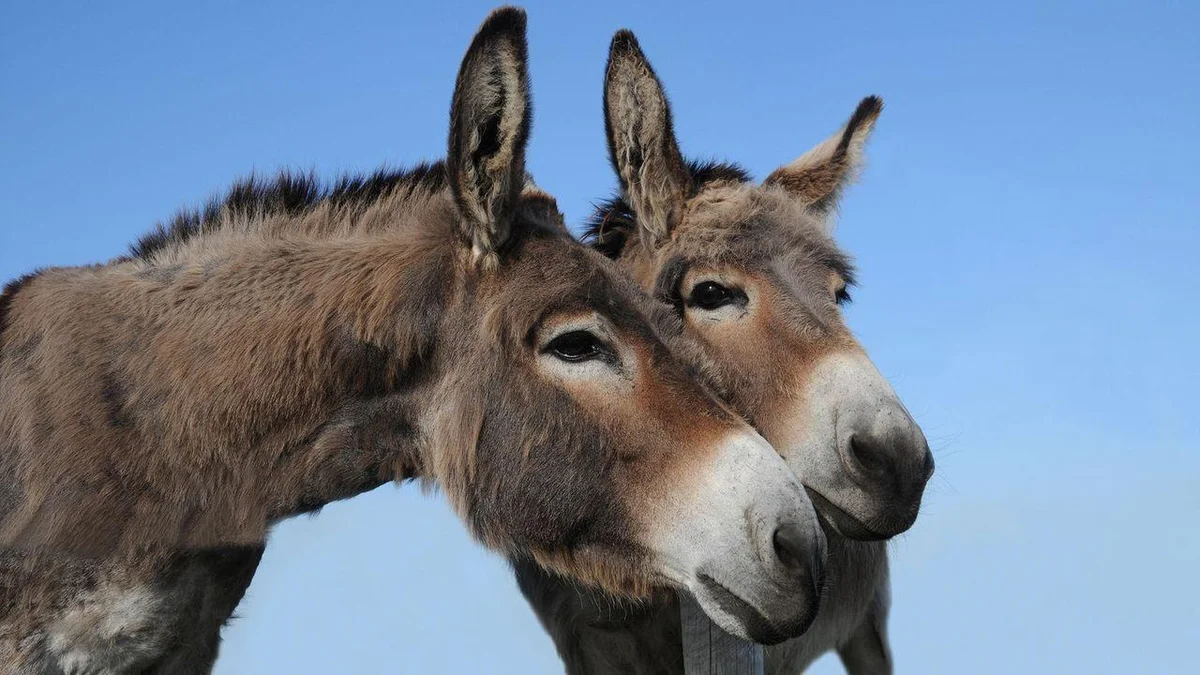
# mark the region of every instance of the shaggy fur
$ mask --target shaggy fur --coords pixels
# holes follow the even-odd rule
[[[831,354],[862,351],[842,321],[838,305],[849,299],[845,289],[854,283],[853,265],[831,238],[831,215],[841,192],[860,166],[863,146],[883,104],[876,96],[865,99],[843,129],[791,164],[779,168],[760,186],[736,165],[680,161],[664,92],[632,34],[621,30],[613,39],[605,85],[606,129],[612,161],[622,193],[602,204],[586,229],[585,241],[629,270],[639,284],[673,309],[684,323],[685,337],[697,344],[697,366],[713,387],[772,442],[789,427],[797,387],[818,359]],[[783,675],[798,673],[828,649],[837,649],[851,674],[890,673],[891,659],[886,633],[889,590],[885,543],[878,541],[854,541],[838,531],[899,531],[911,525],[927,474],[921,473],[912,482],[917,494],[879,489],[871,516],[859,523],[814,493],[819,512],[828,519],[829,558],[822,608],[813,626],[802,637],[766,649],[767,672]],[[515,560],[514,567],[520,587],[554,641],[569,673],[611,673],[664,674],[684,672],[678,605],[671,596],[633,605],[591,590],[581,590],[525,560]],[[695,308],[691,294],[701,281],[714,279],[742,294],[722,310],[750,318],[750,327],[733,334]]]
[[[674,524],[662,521],[664,497],[688,503],[698,470],[709,463],[717,440],[749,429],[706,391],[667,346],[681,324],[653,306],[607,259],[571,240],[551,199],[533,188],[522,191],[529,105],[523,13],[507,8],[490,16],[468,51],[456,91],[448,161],[407,172],[384,171],[325,187],[310,177],[285,174],[273,181],[246,180],[204,210],[183,214],[133,246],[133,254],[100,266],[50,268],[5,289],[0,306],[0,668],[18,673],[205,673],[212,667],[220,631],[253,575],[270,524],[391,481],[418,478],[437,483],[480,542],[619,595],[640,597],[667,580],[650,547],[653,536]],[[561,382],[544,366],[548,326],[594,316],[607,327],[624,395],[580,381]]]

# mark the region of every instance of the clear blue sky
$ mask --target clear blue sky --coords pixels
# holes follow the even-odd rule
[[[893,641],[899,673],[1193,672],[1200,633],[1200,357],[1200,115],[1200,5],[1193,3],[825,3],[791,2],[696,5],[609,2],[528,6],[536,119],[528,163],[576,225],[613,185],[604,155],[600,100],[603,62],[612,30],[632,27],[668,87],[684,152],[738,160],[760,177],[834,131],[864,94],[880,93],[888,104],[869,148],[870,165],[844,203],[839,238],[862,268],[849,321],[929,434],[940,467],[916,527],[892,545],[894,573]],[[462,52],[490,4],[455,7],[436,2],[310,3],[20,3],[0,8],[0,278],[40,266],[104,260],[184,204],[200,201],[251,169],[314,168],[326,174],[441,156],[454,77]],[[557,659],[499,559],[472,545],[441,499],[390,486],[279,527],[217,665],[220,675],[349,672],[558,672]],[[839,672],[829,658],[816,671]]]

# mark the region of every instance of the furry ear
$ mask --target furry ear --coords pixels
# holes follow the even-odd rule
[[[673,129],[671,110],[663,88],[632,32],[621,29],[612,39],[607,66],[604,90],[605,124],[610,160],[620,181],[622,192],[635,213],[645,241],[653,245],[664,240],[681,217],[684,203],[691,190],[692,179],[678,146]]]
[[[880,97],[870,96],[860,102],[851,118],[842,129],[789,164],[777,169],[766,179],[765,183],[780,185],[812,209],[823,214],[829,214],[836,206],[843,188],[853,180],[863,161],[863,148],[883,107]]]
[[[494,262],[498,251],[509,238],[515,205],[525,180],[524,158],[532,117],[527,61],[526,16],[523,10],[511,7],[494,10],[479,29],[465,55],[458,76],[452,103],[447,167],[451,189],[476,259]]]

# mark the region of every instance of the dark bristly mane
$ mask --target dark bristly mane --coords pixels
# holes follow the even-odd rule
[[[233,215],[242,214],[264,216],[280,215],[299,216],[327,202],[339,207],[365,208],[400,189],[407,189],[411,194],[420,191],[434,192],[447,186],[444,162],[421,163],[411,169],[381,168],[369,174],[345,174],[332,183],[324,183],[313,173],[299,173],[283,170],[273,179],[263,179],[253,174],[235,183],[222,198],[215,198],[203,207],[183,210],[167,223],[159,223],[152,232],[140,238],[131,248],[132,257],[148,260],[161,251],[217,229]]]
[[[593,213],[585,225],[583,241],[613,260],[619,256],[636,224],[636,219],[631,207],[621,196],[617,195],[596,205]],[[708,184],[717,181],[744,183],[751,182],[752,178],[746,170],[736,164],[709,160],[705,161],[689,160],[687,166],[692,178],[693,194]]]
[[[746,169],[734,163],[711,160],[688,160],[688,168],[692,175],[694,188],[697,191],[706,184],[718,181],[722,181],[748,183],[752,181],[752,177]]]

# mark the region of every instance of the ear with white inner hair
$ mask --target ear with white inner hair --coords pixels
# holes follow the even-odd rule
[[[498,250],[509,240],[515,207],[525,182],[525,153],[532,117],[527,61],[526,18],[524,10],[505,6],[492,12],[479,29],[465,55],[459,72],[452,104],[447,166],[450,186],[461,217],[464,233],[471,240],[474,257],[486,264],[495,264]]]
[[[645,241],[652,246],[665,240],[682,216],[684,203],[691,189],[691,173],[685,164],[674,134],[670,107],[663,88],[632,32],[623,30],[616,32],[611,42],[604,87],[605,124],[610,160],[621,184],[622,192],[635,214]]]
[[[810,208],[824,215],[831,213],[836,207],[842,191],[855,177],[863,162],[863,152],[865,144],[883,107],[883,101],[878,96],[870,96],[862,100],[846,125],[836,133],[789,164],[777,169],[768,176],[765,183],[780,185]]]

